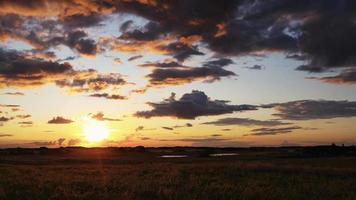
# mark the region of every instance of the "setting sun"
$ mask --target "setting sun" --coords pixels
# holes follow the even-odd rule
[[[100,122],[94,121],[88,121],[84,126],[84,134],[88,141],[91,142],[97,142],[106,139],[109,135],[109,131],[106,125]]]

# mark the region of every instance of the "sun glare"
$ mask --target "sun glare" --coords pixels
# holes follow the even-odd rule
[[[84,126],[84,134],[88,141],[91,142],[98,142],[108,138],[109,134],[109,131],[106,125],[100,122],[94,121],[88,121]]]

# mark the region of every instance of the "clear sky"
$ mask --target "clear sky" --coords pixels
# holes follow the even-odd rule
[[[356,144],[356,45],[355,4],[351,1],[316,1],[311,5],[306,1],[220,1],[209,3],[202,1],[182,1],[162,2],[157,0],[90,2],[76,0],[64,1],[0,2],[0,147],[75,146],[233,146],[274,146],[285,145]]]

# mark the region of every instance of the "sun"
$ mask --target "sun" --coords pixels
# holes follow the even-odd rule
[[[89,142],[98,142],[108,138],[109,134],[109,130],[106,125],[101,122],[95,121],[88,121],[84,126],[84,134],[86,138]]]

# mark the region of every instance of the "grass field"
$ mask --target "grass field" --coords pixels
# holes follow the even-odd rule
[[[253,153],[222,157],[199,157],[195,156],[184,158],[160,158],[158,153],[119,153],[113,154],[92,152],[73,155],[69,154],[61,155],[0,155],[0,199],[112,199],[217,199],[343,199],[356,200],[356,157],[348,156],[307,158],[275,156],[267,154]]]

